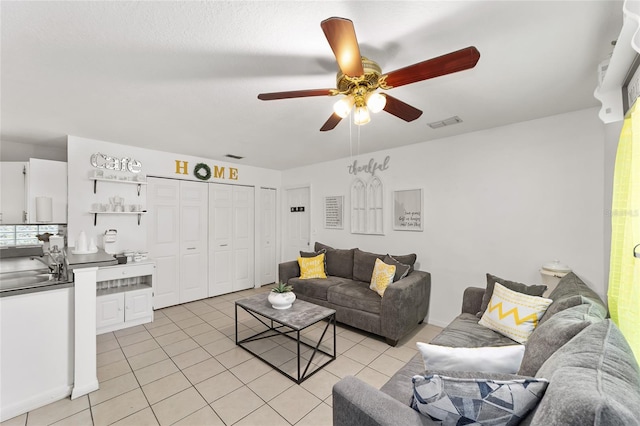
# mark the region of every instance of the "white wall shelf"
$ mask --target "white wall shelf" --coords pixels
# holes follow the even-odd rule
[[[147,185],[147,181],[136,181],[128,180],[112,179],[96,177],[90,177],[89,179],[93,181],[93,191],[95,195],[97,191],[97,182],[107,182],[121,184],[133,184],[137,185],[137,193],[140,197],[141,189],[141,185]]]
[[[137,215],[138,217],[138,226],[140,225],[141,221],[141,217],[142,215],[147,213],[146,209],[145,211],[135,212],[107,212],[89,211],[89,213],[94,215],[94,226],[98,225],[97,224],[97,216],[100,215]]]

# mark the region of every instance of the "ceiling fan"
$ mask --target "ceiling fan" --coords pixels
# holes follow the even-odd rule
[[[335,56],[339,69],[336,79],[336,89],[314,89],[258,94],[258,100],[272,100],[307,97],[346,95],[334,104],[334,112],[319,130],[322,131],[331,130],[354,109],[354,124],[363,125],[370,121],[369,111],[376,112],[383,110],[408,122],[412,121],[421,116],[422,111],[392,96],[378,92],[378,88],[385,90],[473,68],[481,57],[479,51],[472,46],[396,70],[383,75],[380,66],[375,62],[361,55],[352,20],[334,17],[321,21],[321,26]]]

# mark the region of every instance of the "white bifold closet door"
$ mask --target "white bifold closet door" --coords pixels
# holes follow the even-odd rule
[[[180,181],[180,299],[180,303],[206,298],[208,294],[208,269],[207,265],[208,257],[207,241],[208,225],[208,191],[207,184],[199,182]]]
[[[156,279],[154,283],[154,292],[153,307],[157,309],[207,297],[208,290],[207,263],[208,256],[207,237],[208,226],[207,221],[208,196],[207,183],[192,182],[158,178],[149,178],[147,194],[149,216],[148,241],[149,255],[156,263]]]
[[[255,256],[254,203],[254,187],[220,184],[209,184],[209,297],[255,287],[254,261]]]

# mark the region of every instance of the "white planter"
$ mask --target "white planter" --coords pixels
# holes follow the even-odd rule
[[[292,305],[296,298],[295,294],[292,292],[278,293],[274,292],[270,292],[268,296],[268,300],[271,304],[274,309],[289,309]]]

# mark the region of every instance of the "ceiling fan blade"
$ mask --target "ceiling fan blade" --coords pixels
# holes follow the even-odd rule
[[[471,46],[466,48],[402,68],[388,73],[386,80],[387,85],[391,87],[396,87],[436,77],[453,73],[472,68],[476,65],[480,57],[480,53],[475,47]]]
[[[422,115],[422,111],[402,101],[387,94],[383,94],[386,98],[386,104],[383,110],[391,114],[408,122],[410,122],[418,118]]]
[[[339,123],[342,119],[342,118],[335,113],[332,114],[332,115],[324,124],[320,129],[320,131],[326,131],[334,129]]]
[[[308,90],[303,90],[282,92],[262,93],[258,95],[258,99],[263,100],[276,100],[281,99],[296,98],[318,96],[331,96],[331,91],[334,89],[312,89]]]
[[[321,22],[321,27],[332,49],[339,67],[344,74],[351,77],[357,77],[363,75],[364,73],[360,51],[352,21],[344,18],[332,17]]]

